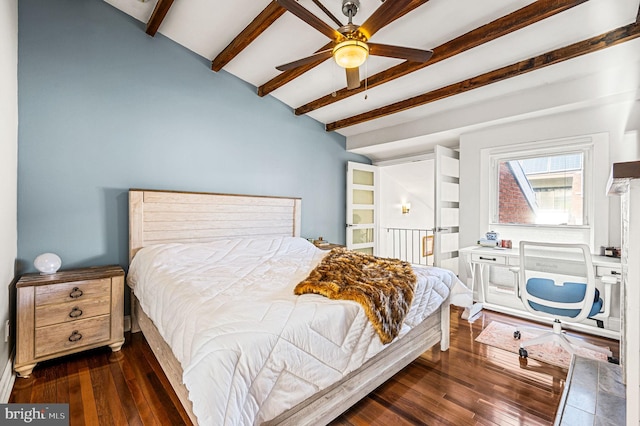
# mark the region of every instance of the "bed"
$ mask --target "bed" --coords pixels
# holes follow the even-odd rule
[[[131,189],[129,193],[130,265],[128,281],[132,289],[131,306],[132,332],[142,331],[171,384],[193,423],[216,424],[325,424],[329,422],[437,343],[446,351],[449,344],[449,304],[454,290],[459,304],[469,303],[470,297],[454,274],[434,269],[417,271],[416,275],[428,275],[429,295],[415,297],[408,317],[414,323],[402,329],[401,336],[385,346],[381,344],[363,322],[360,308],[353,302],[335,302],[318,295],[293,296],[290,286],[304,277],[327,253],[300,238],[301,199],[295,198]],[[331,340],[334,346],[349,347],[344,360],[323,359],[327,351],[319,346],[321,340]],[[258,297],[244,297],[242,286],[254,288],[239,280],[241,287],[225,286],[230,277],[243,276],[257,283]],[[211,413],[209,391],[235,395],[233,400],[222,402],[219,410]],[[249,301],[239,317],[229,321],[233,298]],[[319,322],[324,316],[333,321],[339,317],[347,318],[348,325],[333,329]],[[245,361],[229,361],[231,355],[244,358],[250,341],[258,354]],[[217,274],[228,277],[213,286],[202,282]],[[246,370],[260,378],[249,381],[238,375],[237,370]],[[298,335],[298,329],[315,328],[314,336]],[[251,260],[227,264],[229,256],[237,262],[238,252]],[[326,373],[314,370],[316,364],[330,367]],[[311,325],[291,320],[309,317]],[[282,359],[284,353],[294,353],[293,359]],[[231,329],[232,340],[221,333]],[[181,292],[186,292],[191,298],[182,299]],[[209,317],[215,310],[219,317]]]

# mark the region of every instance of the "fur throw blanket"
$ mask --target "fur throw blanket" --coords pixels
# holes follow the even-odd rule
[[[390,343],[399,334],[405,317],[409,310],[413,297],[413,291],[417,279],[409,263],[394,259],[386,259],[340,248],[332,250],[310,274],[307,278],[298,284],[293,291],[297,295],[313,293],[333,299],[351,300],[361,304],[368,318],[384,344]]]

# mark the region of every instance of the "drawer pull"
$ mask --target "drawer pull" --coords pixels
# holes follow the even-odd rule
[[[72,291],[69,295],[69,297],[76,299],[82,296],[83,294],[82,289],[81,291],[78,287],[74,287]]]
[[[621,275],[621,273],[615,270],[612,270],[610,271],[611,275]]]
[[[83,312],[80,308],[76,307],[73,307],[73,308],[69,314],[69,317],[73,318],[77,318],[81,316],[83,313]]]
[[[74,343],[82,339],[83,335],[76,330],[74,330],[68,339],[70,342]]]
[[[497,258],[491,258],[480,256],[479,259],[482,260],[495,261],[493,262],[497,261]]]

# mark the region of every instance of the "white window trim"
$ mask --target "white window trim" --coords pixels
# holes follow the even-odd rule
[[[609,213],[608,200],[604,190],[598,190],[601,184],[605,186],[608,178],[609,156],[609,133],[595,133],[592,134],[530,142],[523,142],[484,148],[480,150],[481,164],[487,165],[480,170],[481,188],[486,188],[480,195],[480,209],[478,217],[480,228],[487,231],[492,229],[494,225],[492,218],[492,203],[495,196],[492,182],[493,172],[491,165],[491,157],[503,154],[515,154],[538,149],[551,149],[556,147],[563,151],[582,145],[593,145],[592,153],[585,160],[585,167],[589,167],[591,171],[585,178],[585,194],[588,203],[586,209],[589,224],[584,226],[546,225],[515,225],[499,224],[502,228],[520,229],[525,232],[538,230],[549,235],[549,230],[561,240],[574,238],[570,236],[562,237],[563,232],[573,230],[585,233],[584,242],[590,245],[593,251],[597,246],[608,244],[608,223]]]
[[[490,189],[490,225],[531,227],[590,228],[591,220],[594,216],[592,195],[593,183],[593,157],[594,143],[591,138],[578,138],[578,139],[566,141],[560,144],[556,142],[543,142],[537,146],[521,147],[517,149],[512,148],[507,151],[503,149],[496,153],[490,153],[491,174]],[[498,197],[499,165],[501,161],[533,157],[562,155],[564,154],[583,153],[583,225],[553,225],[498,223]]]

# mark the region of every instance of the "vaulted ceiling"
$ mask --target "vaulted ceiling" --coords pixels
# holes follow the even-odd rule
[[[360,69],[360,88],[350,90],[346,88],[345,71],[327,56],[282,73],[275,68],[332,47],[331,31],[349,21],[342,11],[342,0],[307,0],[289,1],[265,0],[104,0],[146,24],[146,32],[152,37],[158,32],[211,61],[212,72],[226,71],[255,86],[257,96],[271,95],[290,106],[296,115],[307,115],[324,124],[327,131],[335,131],[355,140],[373,138],[386,131],[388,140],[394,139],[388,134],[442,112],[484,102],[614,69],[634,67],[640,73],[640,0],[362,0],[353,22],[366,28],[373,43],[434,51],[433,56],[425,63],[371,55]],[[639,87],[637,81],[602,94],[602,98],[626,93],[635,98]],[[314,16],[306,21],[321,21],[315,28],[291,11],[291,3]]]

